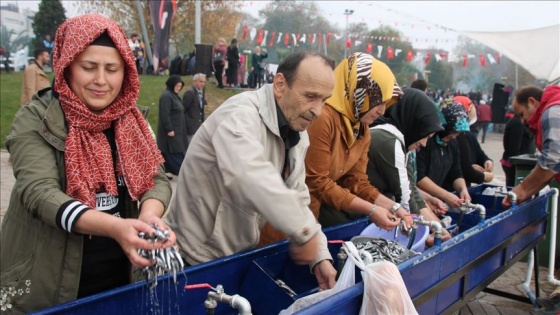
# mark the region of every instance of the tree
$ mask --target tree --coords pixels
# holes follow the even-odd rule
[[[0,46],[2,46],[11,53],[14,53],[29,44],[29,38],[26,34],[26,30],[21,31],[18,35],[12,30],[8,30],[5,25],[2,25],[1,28],[0,42]]]
[[[55,36],[55,33],[61,23],[62,24],[66,19],[65,10],[60,0],[41,0],[36,14],[33,21],[32,26],[35,35],[35,39],[33,41],[34,48],[43,47],[42,41],[46,35],[50,35],[53,40]]]
[[[213,1],[201,1],[201,43],[210,44],[214,44],[218,38],[223,37],[228,41],[235,36],[237,27],[243,15],[243,14],[236,9],[241,5],[241,1],[211,0]],[[79,2],[80,12],[94,12],[106,15],[120,24],[127,33],[140,33],[140,24],[137,11],[136,0],[118,0],[110,1],[84,0]],[[184,54],[195,49],[195,1],[177,1],[177,7],[173,18],[170,37],[170,43],[175,46],[177,53]],[[154,32],[148,7],[148,0],[141,0],[144,18],[146,22],[147,30],[149,38],[153,39]]]
[[[333,26],[322,16],[315,2],[305,1],[295,1],[277,0],[272,2],[264,9],[258,13],[265,21],[263,25],[256,25],[257,27],[268,31],[267,43],[262,43],[262,47],[267,47],[269,53],[268,62],[280,62],[280,55],[285,56],[287,52],[292,52],[300,50],[307,50],[320,52],[324,52],[324,44],[319,45],[319,41],[316,37],[315,43],[311,43],[313,35],[323,34],[328,30],[332,30]],[[270,48],[269,41],[273,32],[277,32],[276,37],[280,32],[284,35],[289,34],[289,43],[286,48],[283,38],[277,45],[277,39]],[[296,41],[295,45],[291,34],[296,34]],[[244,43],[250,46],[248,39]],[[279,55],[275,52],[280,48]],[[302,36],[306,36],[305,40]],[[308,36],[311,35],[311,40]]]
[[[444,60],[436,61],[437,60],[432,60],[425,68],[425,72],[430,71],[428,77],[428,82],[431,88],[440,89],[444,89],[453,87],[453,73],[454,73],[452,65],[448,62]]]

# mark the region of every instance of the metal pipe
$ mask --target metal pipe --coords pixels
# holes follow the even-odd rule
[[[434,228],[435,232],[434,233],[434,245],[436,246],[440,246],[442,241],[441,239],[442,237],[442,232],[443,228],[440,222],[436,221],[429,221],[421,219],[417,221],[417,224],[429,226],[430,228]]]
[[[208,293],[208,297],[216,300],[216,301],[229,304],[232,307],[238,310],[240,315],[251,315],[252,313],[250,304],[248,300],[241,296],[237,294],[231,296],[226,294],[222,292],[216,292],[210,291]]]
[[[147,56],[147,60],[148,65],[151,65],[153,61],[152,56],[152,52],[151,48],[150,41],[146,27],[144,18],[142,5],[140,0],[137,0],[136,3],[138,14],[143,36],[143,39],[145,43]]]
[[[201,0],[196,0],[195,3],[195,44],[200,44],[201,42]]]
[[[528,254],[527,259],[527,270],[525,280],[522,284],[522,286],[525,292],[531,301],[532,304],[535,305],[535,301],[536,299],[535,295],[531,290],[530,285],[532,276],[532,272],[534,264],[534,253],[532,249]]]
[[[346,261],[348,257],[346,251],[345,251],[343,246],[342,245],[337,255],[338,263],[337,269],[337,273],[336,280],[338,280],[338,278],[340,275],[343,269],[345,262]]]
[[[474,207],[474,209],[479,211],[479,223],[484,223],[485,221],[486,211],[484,206],[480,204],[472,204]]]
[[[550,283],[556,286],[560,286],[560,281],[554,277],[554,270],[556,254],[557,227],[557,220],[558,212],[557,214],[558,203],[558,199],[559,191],[556,187],[551,189],[555,192],[552,196],[551,219],[550,217],[551,232],[550,234],[551,236],[549,252],[549,263],[547,279]]]
[[[515,207],[517,204],[517,196],[513,191],[509,191],[508,193],[508,197],[510,198],[511,203],[511,207]]]

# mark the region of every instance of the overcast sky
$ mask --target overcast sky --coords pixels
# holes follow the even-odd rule
[[[423,48],[438,46],[448,50],[456,44],[457,30],[494,32],[501,31],[529,30],[554,25],[560,25],[560,1],[315,1],[325,17],[338,26],[341,30],[345,28],[346,20],[345,9],[355,11],[347,17],[349,24],[361,22],[367,23],[370,28],[375,28],[382,24],[391,26],[397,29],[410,39],[414,47]],[[258,11],[266,6],[269,1],[245,1],[244,10],[250,13],[254,16],[258,16]],[[71,17],[77,14],[76,1],[62,1],[67,11],[67,16]],[[16,1],[21,8],[26,7],[37,10],[39,1]],[[0,3],[15,2],[2,0]]]

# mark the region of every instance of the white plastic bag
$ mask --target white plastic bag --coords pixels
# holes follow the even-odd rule
[[[355,284],[355,265],[353,260],[348,259],[344,265],[344,267],[334,287],[330,289],[318,292],[301,298],[297,300],[288,308],[280,312],[279,315],[286,315],[291,314],[307,307],[333,295]]]
[[[316,293],[296,300],[289,308],[280,312],[280,315],[288,315],[305,308],[341,291],[355,284],[355,267],[358,267],[361,271],[364,282],[364,292],[360,315],[395,314],[409,315],[418,315],[413,304],[398,268],[393,263],[386,261],[381,261],[366,265],[354,243],[346,241],[343,245],[347,253],[348,257],[340,276],[334,288]]]

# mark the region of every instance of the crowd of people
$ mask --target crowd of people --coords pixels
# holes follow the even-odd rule
[[[197,72],[181,98],[185,84],[180,75],[169,75],[159,101],[158,127],[155,137],[146,119],[144,109],[138,106],[140,62],[138,35],[128,37],[116,22],[100,15],[88,14],[66,20],[57,30],[52,49],[53,83],[43,82],[42,66],[51,61],[49,50],[38,50],[23,83],[22,102],[6,141],[16,180],[1,232],[1,263],[2,287],[19,290],[31,285],[31,290],[14,298],[12,312],[22,313],[84,297],[139,280],[130,271],[154,263],[138,254],[138,249],[151,249],[155,245],[138,236],[138,232],[153,233],[155,228],[169,231],[169,241],[156,246],[176,246],[189,267],[287,238],[291,259],[297,264],[308,265],[322,290],[334,287],[337,272],[322,229],[365,217],[382,229],[391,230],[401,224],[410,229],[414,213],[431,220],[440,220],[450,207],[455,208],[471,200],[468,188],[472,183],[491,182],[494,163],[482,150],[472,127],[478,123],[483,132],[481,142],[485,142],[488,120],[485,96],[432,94],[425,81],[415,81],[410,88],[401,88],[389,66],[367,53],[353,53],[333,68],[334,62],[320,53],[300,51],[283,58],[269,85],[261,80],[266,50],[255,46],[251,65],[255,89],[234,95],[205,117],[207,75]],[[506,151],[501,162],[511,185],[509,157],[529,149],[532,135],[541,154],[533,172],[513,189],[522,203],[552,180],[560,178],[560,87],[552,85],[544,90],[531,86],[518,89],[513,96],[513,109],[517,115],[507,125],[503,143],[523,143]],[[217,86],[237,86],[240,62],[237,41],[220,39],[214,49]],[[177,176],[176,194],[171,195],[170,177]],[[530,129],[519,128],[525,121]],[[444,231],[444,241],[452,236]],[[502,204],[509,208],[508,197]]]

